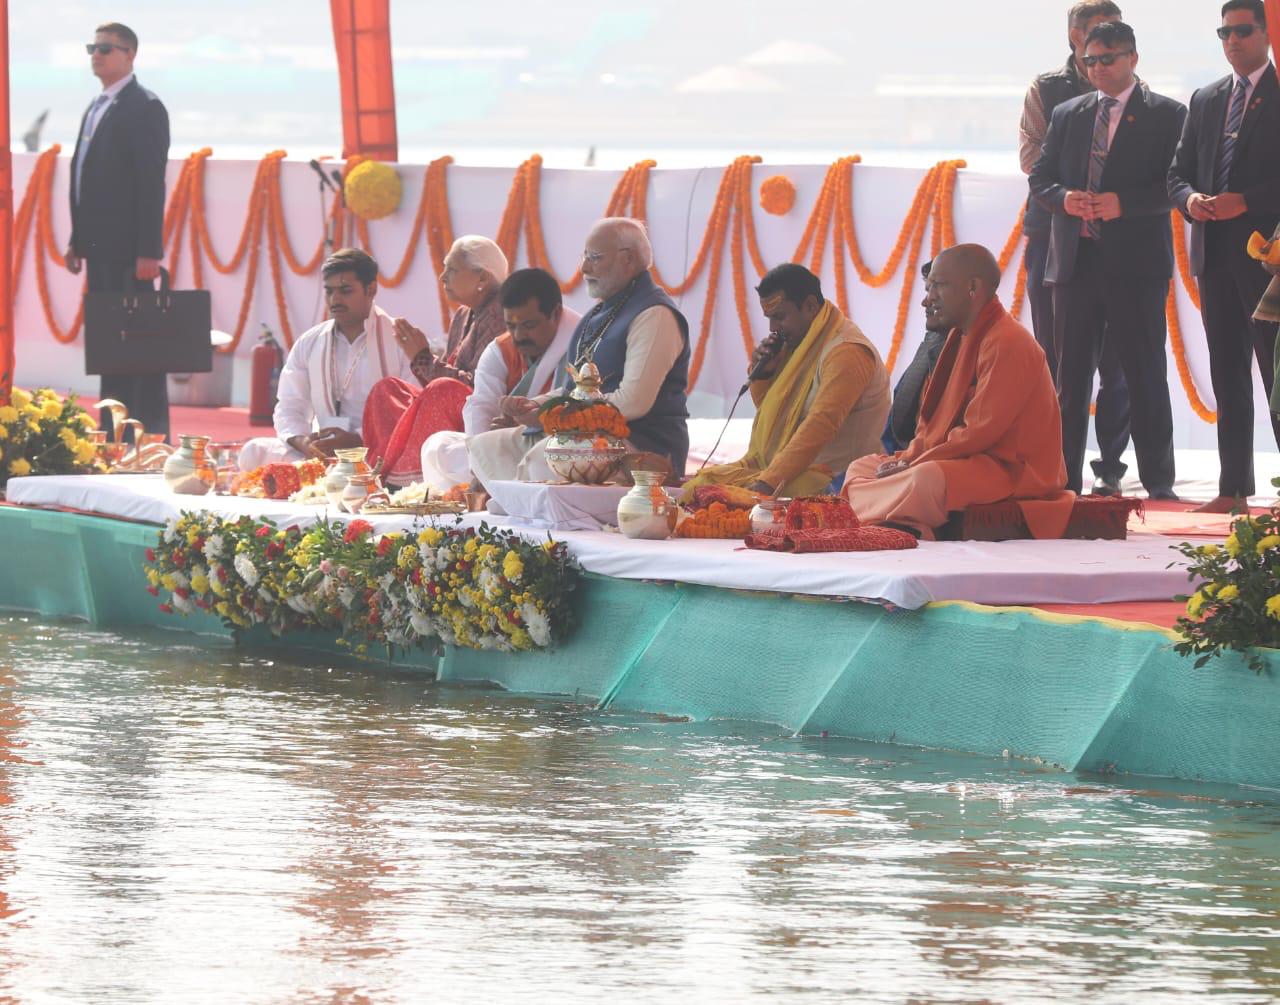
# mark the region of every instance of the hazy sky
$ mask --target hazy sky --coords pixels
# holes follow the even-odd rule
[[[636,152],[668,152],[663,163],[741,152],[788,153],[795,159],[828,160],[833,153],[881,151],[885,158],[960,154],[1014,167],[1017,115],[1028,80],[1065,59],[1065,3],[1011,0],[975,5],[936,0],[900,5],[871,2],[644,0],[630,4],[569,0],[537,5],[520,0],[446,4],[391,0],[401,160],[421,160],[448,151],[464,162],[504,162],[538,149],[553,163],[581,163],[588,147],[597,146],[600,163],[630,162]],[[329,5],[325,0],[223,0],[218,4],[141,0],[124,3],[10,0],[13,128],[16,140],[41,110],[50,110],[41,143],[72,143],[79,117],[96,88],[82,47],[100,20],[125,19],[141,37],[139,79],[163,98],[170,112],[175,156],[207,144],[222,156],[255,156],[281,145],[297,157],[339,151],[341,135]],[[1140,72],[1156,89],[1180,98],[1223,72],[1217,0],[1130,0],[1122,5],[1139,38]]]

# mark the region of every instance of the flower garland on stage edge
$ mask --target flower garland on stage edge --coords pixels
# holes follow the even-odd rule
[[[370,646],[405,647],[435,642],[471,648],[512,652],[548,648],[567,635],[573,619],[569,600],[580,571],[564,544],[549,539],[540,544],[486,525],[475,528],[429,526],[413,531],[376,535],[370,523],[357,519],[348,524],[319,523],[305,531],[246,516],[231,521],[210,513],[184,512],[161,531],[155,547],[147,549],[144,569],[151,595],[167,594],[159,609],[186,615],[203,610],[218,616],[235,635],[261,624],[277,635],[302,629],[337,631],[340,643],[364,654]]]

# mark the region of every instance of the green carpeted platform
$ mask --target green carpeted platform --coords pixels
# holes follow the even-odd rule
[[[579,592],[579,625],[570,640],[553,652],[511,655],[450,648],[439,663],[424,651],[397,661],[437,671],[442,681],[490,681],[515,692],[566,695],[577,701],[700,719],[723,718],[775,723],[786,729],[1002,756],[1037,758],[1072,770],[1113,771],[1280,788],[1280,767],[1273,755],[1280,737],[1280,681],[1274,672],[1255,676],[1239,658],[1221,659],[1200,670],[1171,650],[1172,635],[1154,628],[1019,609],[943,603],[916,612],[888,611],[878,606],[587,576]],[[0,513],[0,608],[77,617],[111,629],[145,625],[225,634],[216,619],[166,616],[145,589],[143,549],[155,541],[155,528],[92,517],[2,506]],[[276,640],[255,632],[244,643],[332,649],[332,640],[309,636]]]

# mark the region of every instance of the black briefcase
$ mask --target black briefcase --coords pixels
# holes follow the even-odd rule
[[[159,291],[147,287],[135,288],[132,274],[126,278],[126,292],[89,292],[84,297],[85,370],[88,375],[124,375],[210,372],[212,367],[211,324],[211,297],[207,290],[171,290],[168,270],[160,268],[161,284]]]

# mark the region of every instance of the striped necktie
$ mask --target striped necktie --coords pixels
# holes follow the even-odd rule
[[[1117,99],[1104,95],[1100,99],[1094,127],[1091,148],[1087,192],[1098,193],[1108,152],[1110,137],[1109,131],[1111,111],[1118,103]],[[1102,235],[1101,221],[1095,219],[1084,222],[1086,235],[1094,240],[1100,240]]]
[[[104,107],[110,99],[106,92],[97,96],[85,117],[80,145],[80,154],[74,165],[74,181],[75,197],[78,205],[80,194],[80,184],[82,164],[87,155],[89,146],[99,118]]]
[[[1226,122],[1225,130],[1220,147],[1214,181],[1214,195],[1227,191],[1230,171],[1233,161],[1239,133],[1245,113],[1248,81],[1243,78],[1237,78]]]

